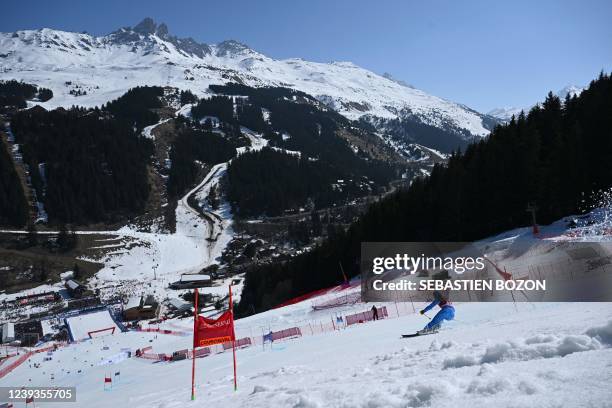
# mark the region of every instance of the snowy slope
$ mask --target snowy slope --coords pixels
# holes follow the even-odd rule
[[[415,332],[429,321],[415,312],[423,307],[424,303],[376,304],[391,309],[390,319],[351,326],[338,330],[317,331],[337,316],[368,310],[372,305],[359,303],[334,309],[312,311],[313,300],[307,301],[236,320],[236,337],[250,336],[255,339],[263,332],[296,326],[311,327],[311,334],[261,347],[261,343],[237,351],[238,371],[238,391],[234,393],[232,385],[232,358],[228,351],[196,360],[196,402],[190,401],[191,360],[167,363],[127,357],[125,351],[150,346],[154,353],[167,353],[190,348],[191,336],[136,332],[119,333],[64,347],[51,354],[36,354],[0,381],[0,386],[41,385],[76,386],[79,406],[98,407],[116,406],[145,407],[223,406],[228,407],[410,407],[463,408],[479,406],[520,407],[606,407],[612,397],[609,385],[612,377],[612,303],[456,303],[456,319],[445,324],[438,334],[402,340],[399,334]],[[566,229],[569,217],[542,228],[544,239],[609,240],[609,206],[596,209],[574,229]],[[535,241],[528,228],[518,228],[490,238],[485,242]],[[165,321],[160,328],[190,333],[193,319]],[[103,390],[103,377],[118,372],[111,389]],[[360,291],[359,286],[339,293],[329,293],[314,301],[319,302],[339,294]]]
[[[523,111],[528,112],[529,110],[528,108],[508,107],[504,107],[500,108],[496,108],[486,113],[489,115],[497,118],[504,121],[508,121],[514,116],[518,116],[522,110]]]
[[[74,105],[93,106],[102,104],[121,95],[129,88],[138,85],[169,85],[191,90],[201,95],[209,84],[219,84],[233,81],[255,86],[273,85],[294,88],[314,96],[348,118],[373,117],[389,119],[406,118],[462,135],[483,136],[489,133],[483,122],[483,116],[465,106],[433,96],[395,80],[388,76],[381,76],[348,62],[319,63],[297,59],[275,60],[234,41],[227,41],[213,45],[200,44],[191,39],[179,39],[170,35],[165,25],[156,25],[151,19],[146,19],[136,27],[121,29],[106,36],[96,37],[90,35],[49,29],[19,31],[0,34],[0,79],[19,79],[52,89],[55,97],[42,105],[49,108]],[[86,95],[76,97],[69,92],[86,91]]]
[[[181,275],[197,273],[203,268],[218,262],[221,253],[233,236],[231,226],[232,220],[228,203],[222,201],[220,209],[216,212],[209,212],[209,219],[201,217],[187,202],[189,196],[194,195],[203,201],[212,185],[217,183],[226,169],[226,162],[213,167],[203,180],[178,201],[176,211],[176,232],[172,234],[141,232],[127,226],[111,234],[122,238],[132,245],[119,244],[116,251],[109,252],[96,261],[103,262],[105,266],[87,283],[93,287],[100,288],[103,294],[110,296],[120,293],[136,296],[145,291],[154,293],[163,298],[167,296],[174,297],[178,295],[176,291],[167,289],[170,283],[179,280]]]
[[[612,395],[608,385],[612,379],[612,306],[608,304],[520,304],[497,303],[457,305],[457,320],[449,324],[437,335],[411,339],[400,339],[398,334],[416,330],[425,323],[419,314],[361,325],[344,330],[274,344],[272,348],[252,347],[237,351],[238,367],[238,392],[232,390],[231,353],[217,354],[197,361],[196,402],[189,401],[191,361],[153,364],[147,360],[116,358],[126,348],[133,349],[151,345],[156,349],[176,350],[188,347],[190,338],[130,332],[113,335],[59,349],[50,361],[43,361],[44,355],[34,355],[29,364],[39,363],[41,368],[30,368],[27,362],[0,381],[1,386],[36,385],[77,386],[78,406],[99,407],[115,406],[148,407],[218,406],[235,407],[406,407],[412,406],[457,407],[479,406],[564,407],[602,406]],[[103,376],[120,371],[111,391],[103,391]],[[284,316],[289,325],[292,316]]]

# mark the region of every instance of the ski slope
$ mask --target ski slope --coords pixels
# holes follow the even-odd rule
[[[261,342],[237,351],[238,371],[238,392],[232,391],[232,353],[225,352],[198,359],[196,371],[196,401],[190,401],[191,361],[159,362],[127,356],[127,352],[151,346],[153,353],[167,353],[190,348],[192,337],[142,332],[121,332],[62,347],[51,354],[37,353],[0,380],[0,386],[76,386],[78,406],[182,407],[211,406],[264,408],[269,407],[437,407],[470,408],[479,406],[520,407],[607,407],[612,397],[612,303],[457,303],[455,321],[446,322],[438,334],[401,340],[400,334],[415,332],[429,321],[415,312],[425,304],[376,304],[406,311],[400,317],[355,325],[337,330],[312,330],[301,337],[262,346]],[[260,334],[285,328],[330,324],[336,317],[369,310],[372,305],[359,303],[314,312],[312,305],[338,295],[334,292],[323,296],[235,321],[237,338],[248,336],[257,339]],[[610,240],[610,199],[583,218],[574,229],[567,229],[568,217],[542,228],[541,237],[533,237],[528,228],[518,228],[485,240],[489,242],[529,241],[539,239],[564,240]],[[190,333],[193,319],[164,321],[159,328],[184,333]],[[120,371],[111,389],[104,390],[103,377]],[[352,294],[359,287],[345,290]]]
[[[168,363],[152,363],[147,360],[121,357],[125,350],[152,345],[155,351],[188,348],[190,338],[130,332],[99,338],[62,348],[54,353],[51,361],[43,361],[46,355],[36,355],[0,381],[0,386],[37,385],[76,386],[78,406],[182,407],[189,406],[260,407],[471,407],[475,406],[556,407],[604,406],[612,396],[609,385],[612,378],[612,304],[596,303],[486,303],[457,304],[457,320],[446,325],[439,334],[409,339],[399,339],[401,333],[413,332],[426,324],[426,319],[416,314],[394,319],[363,324],[343,330],[276,343],[263,349],[260,345],[238,350],[238,392],[232,390],[232,353],[221,353],[197,360],[196,402],[190,401],[191,360]],[[266,318],[276,319],[282,316],[286,324],[292,324],[294,319],[301,320],[310,308],[310,301],[291,306],[291,312],[279,309],[237,321],[243,329]],[[120,371],[120,378],[108,392],[103,390],[103,376]],[[30,368],[35,362],[40,368]]]

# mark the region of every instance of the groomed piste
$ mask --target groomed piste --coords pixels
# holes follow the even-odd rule
[[[417,314],[353,325],[343,329],[237,350],[238,392],[233,391],[231,353],[210,354],[198,361],[196,375],[196,401],[190,401],[191,361],[154,362],[138,358],[124,358],[126,351],[152,346],[154,351],[168,353],[190,347],[191,337],[165,336],[154,333],[128,331],[72,344],[50,352],[35,354],[0,381],[0,386],[36,384],[77,387],[79,406],[100,407],[129,405],[133,408],[157,406],[213,406],[261,408],[275,406],[306,407],[392,407],[555,406],[573,407],[598,406],[612,397],[608,384],[612,381],[612,303],[464,303],[456,305],[458,316],[436,335],[402,340],[399,334],[420,329],[428,320]],[[297,326],[306,317],[324,318],[325,312],[312,312],[311,301],[307,301],[236,321],[238,337],[271,326]],[[95,324],[110,324],[102,312],[87,319],[71,320],[72,326],[84,333]],[[344,308],[346,314],[363,310],[363,304]],[[171,323],[188,328],[192,319]],[[112,387],[104,387],[104,377],[112,376]]]

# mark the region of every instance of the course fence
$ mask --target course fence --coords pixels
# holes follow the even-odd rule
[[[321,302],[315,303],[312,306],[314,310],[323,310],[335,308],[348,305],[352,305],[361,302],[361,292],[354,292],[346,294],[330,299]]]
[[[250,337],[244,337],[246,338],[242,338],[235,341],[235,347],[238,348],[248,347],[248,346],[252,345],[252,342]],[[230,342],[226,342],[222,344],[223,348],[224,351],[232,348],[232,343]]]
[[[0,379],[7,375],[20,365],[31,357],[34,353],[35,352],[28,352],[26,353],[21,355],[16,359],[8,364],[0,370]]]
[[[387,308],[385,306],[376,309],[378,314],[376,319],[374,317],[374,311],[370,310],[363,312],[361,312],[346,316],[345,320],[347,326],[354,324],[362,323],[374,320],[382,319],[388,317]]]
[[[24,349],[19,353],[19,357],[3,366],[0,370],[0,379],[7,375],[30,358],[32,355],[57,349],[58,347],[62,347],[68,345],[64,341],[59,343],[55,343],[51,345],[42,348],[36,349]],[[23,352],[23,354],[20,353]]]
[[[348,314],[339,314],[329,315],[327,320],[305,320],[295,327],[275,329],[258,326],[240,327],[236,329],[238,339],[235,341],[236,348],[245,348],[257,345],[261,346],[268,342],[287,341],[305,336],[310,336],[342,330],[349,330],[356,325],[369,323],[375,320],[373,311],[369,305],[364,304],[364,311]],[[377,306],[378,319],[385,320],[413,314],[417,312],[416,306],[411,302],[399,302],[395,303],[388,303],[384,306]],[[169,361],[176,360],[176,353],[182,353],[189,359],[193,358],[193,350],[182,350],[169,354],[163,354],[153,353],[149,347],[147,350],[143,349],[140,357],[157,361]],[[222,353],[232,348],[231,341],[226,343],[214,345],[203,348],[197,349],[195,353],[195,358],[206,357],[213,354]],[[175,334],[168,330],[145,330],[154,331],[163,334]],[[183,330],[180,335],[192,334]]]
[[[191,334],[190,332],[165,329],[155,328],[145,328],[139,327],[134,330],[137,331],[142,332],[146,332],[156,333],[170,335],[185,337],[183,336],[190,336]]]

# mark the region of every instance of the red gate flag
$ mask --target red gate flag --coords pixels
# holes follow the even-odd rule
[[[198,301],[199,297],[197,287],[194,291],[194,320],[192,360],[192,388],[191,399],[195,401],[195,372],[196,348],[209,346],[217,344],[231,342],[232,344],[234,376],[234,390],[237,390],[236,360],[235,349],[235,338],[233,312],[233,305],[231,285],[229,287],[229,309],[222,314],[216,319],[211,319],[198,315]]]
[[[232,311],[228,310],[216,319],[211,319],[198,315],[196,321],[194,335],[194,347],[203,347],[221,343],[230,342],[235,340]]]

